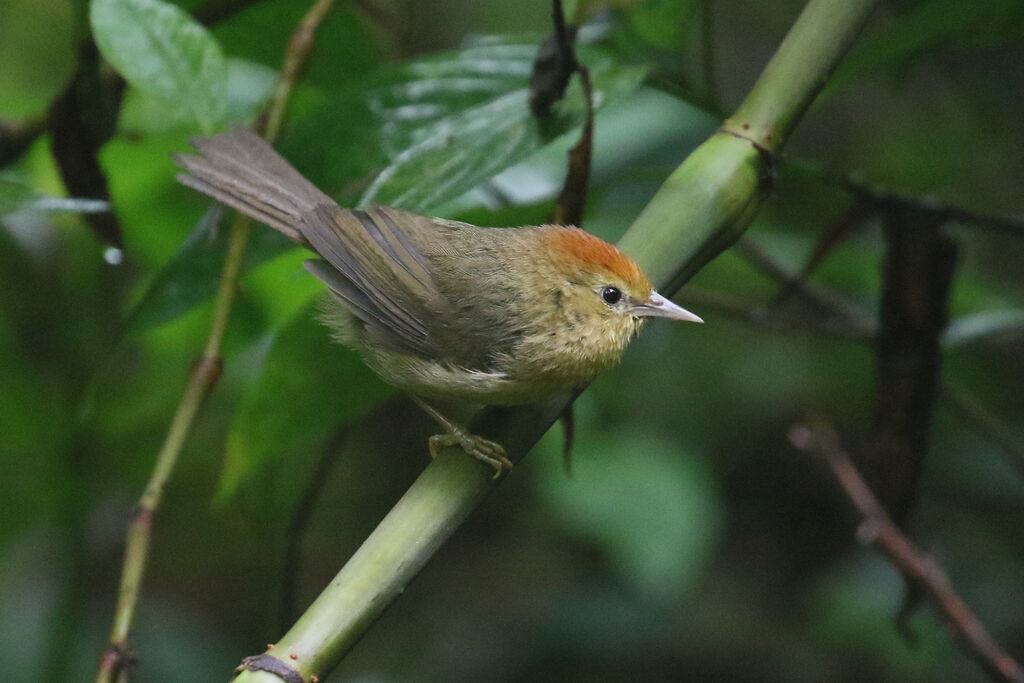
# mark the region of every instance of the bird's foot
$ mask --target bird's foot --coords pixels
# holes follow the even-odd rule
[[[513,463],[508,459],[505,449],[498,443],[470,433],[457,426],[447,433],[434,435],[429,438],[429,448],[432,459],[436,457],[440,449],[449,446],[459,446],[470,456],[494,468],[494,478],[500,477],[502,473],[513,469]]]

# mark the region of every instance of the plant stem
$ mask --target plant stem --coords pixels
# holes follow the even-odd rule
[[[690,275],[741,235],[761,204],[764,176],[775,154],[849,46],[877,0],[811,0],[749,96],[737,112],[739,132],[723,129],[698,148],[671,176],[620,242],[651,276],[660,291],[671,293]],[[240,668],[237,683],[281,683],[280,675],[247,667],[283,667],[308,681],[322,681],[447,538],[496,484],[490,469],[470,459],[460,449],[447,449],[429,466],[293,627],[264,654],[249,660]],[[553,401],[545,406],[516,409],[488,408],[470,431],[502,443],[514,463],[521,458],[571,402],[572,398]],[[741,127],[747,121],[757,124],[753,131]],[[761,143],[771,130],[771,146]]]
[[[744,101],[718,132],[703,143],[673,172],[618,244],[641,264],[661,292],[673,293],[705,264],[734,243],[745,231],[771,187],[778,154],[792,131],[860,30],[878,0],[811,0],[804,9]]]
[[[109,643],[100,659],[97,683],[127,680],[133,656],[129,638],[152,538],[153,522],[165,489],[203,400],[213,389],[221,374],[223,363],[220,352],[242,269],[244,255],[251,229],[251,220],[239,214],[232,221],[228,250],[217,293],[209,335],[201,358],[193,372],[177,409],[147,485],[133,512],[126,539],[126,548],[113,626]],[[335,0],[317,0],[302,20],[288,44],[282,70],[276,82],[267,105],[257,124],[263,129],[264,138],[272,142],[279,134],[294,85],[313,47],[313,33]]]
[[[892,520],[879,500],[842,447],[832,425],[821,418],[811,418],[807,424],[793,427],[790,431],[790,442],[801,451],[821,453],[861,519],[857,534],[862,543],[875,545],[900,572],[906,580],[924,592],[944,618],[958,645],[977,661],[991,680],[1001,683],[1024,683],[1024,669],[993,639],[984,626],[957,592],[940,564],[916,547]]]

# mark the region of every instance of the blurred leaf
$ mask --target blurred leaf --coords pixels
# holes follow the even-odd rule
[[[254,119],[265,102],[278,75],[277,71],[254,62],[241,59],[227,58],[227,121],[240,121]]]
[[[716,545],[722,521],[717,497],[710,484],[711,477],[702,470],[700,461],[681,452],[675,444],[641,433],[620,432],[597,440],[595,435],[584,436],[574,457],[573,476],[569,478],[552,472],[539,480],[542,499],[557,520],[570,531],[597,544],[626,579],[650,596],[659,597],[676,594],[694,580]]]
[[[300,79],[302,84],[329,89],[337,89],[362,78],[379,66],[381,59],[381,35],[374,23],[366,20],[366,13],[360,3],[335,3],[316,31],[316,46]],[[293,32],[312,2],[246,2],[240,10],[211,28],[225,54],[234,56],[278,70],[285,50]]]
[[[44,112],[54,98],[66,84],[75,67],[72,9],[67,2],[41,2],[37,0],[4,0],[0,5],[0,79],[0,119],[20,119]]]
[[[232,419],[227,438],[225,464],[217,497],[220,502],[230,497],[247,478],[274,460],[293,454],[297,447],[311,447],[337,425],[351,423],[366,413],[390,391],[365,365],[357,354],[340,346],[331,340],[329,330],[315,320],[314,307],[308,306],[287,325],[270,336],[258,380],[248,387]]]
[[[189,15],[174,5],[158,0],[93,0],[90,9],[90,20],[97,45],[103,55],[132,86],[164,103],[166,107],[187,113],[205,132],[210,132],[223,122],[227,111],[227,66],[219,45],[209,32]]]
[[[0,177],[0,215],[12,213],[24,207],[39,197],[37,193],[27,185],[12,179],[4,177]]]
[[[582,122],[586,113],[578,83],[574,82],[564,99],[556,105],[550,118],[539,121],[531,115],[528,104],[530,75],[537,43],[489,38],[457,51],[413,62],[388,74],[368,95],[370,109],[379,117],[381,142],[390,161],[362,196],[358,204],[381,203],[423,212],[461,195]],[[591,70],[596,105],[601,106],[638,88],[645,71],[640,68],[619,65],[595,47],[579,46],[579,58]]]
[[[629,23],[633,30],[645,43],[665,49],[677,49],[685,45],[690,36],[692,17],[697,4],[696,0],[649,0],[632,9],[627,14]]]
[[[227,102],[225,118],[226,122],[245,122],[253,120],[267,97],[277,75],[273,69],[254,62],[229,57],[226,61],[227,72],[226,91]],[[190,112],[178,107],[168,108],[162,99],[136,89],[126,94],[119,120],[119,127],[134,134],[160,132],[174,129],[194,127],[194,118]]]
[[[985,36],[998,42],[1008,40],[1018,40],[1024,25],[1024,4],[1017,0],[980,0],[967,4],[959,0],[927,0],[915,4],[912,9],[892,19],[883,28],[860,40],[829,81],[828,92],[846,85],[875,70],[886,67],[903,67],[906,62],[945,41],[956,42]]]
[[[214,295],[227,253],[229,230],[217,226],[223,210],[218,205],[210,207],[186,238],[178,252],[170,262],[158,272],[128,316],[128,332],[134,334],[178,317]],[[276,231],[256,228],[252,233],[245,257],[247,266],[251,267],[294,245]]]
[[[320,281],[310,275],[303,265],[311,256],[307,250],[295,246],[253,268],[245,274],[242,284],[241,301],[249,302],[258,310],[261,322],[260,336],[268,329],[275,329],[291,322],[300,309],[304,309],[314,297],[325,294],[324,286]]]

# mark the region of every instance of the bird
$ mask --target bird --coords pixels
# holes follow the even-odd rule
[[[637,263],[615,246],[574,226],[548,225],[496,228],[425,216],[394,207],[371,205],[361,209],[344,209],[301,174],[252,129],[237,127],[219,135],[189,140],[196,153],[172,155],[183,171],[177,180],[266,225],[317,254],[303,264],[331,292],[321,317],[337,341],[359,352],[364,362],[384,381],[407,392],[445,431],[429,438],[429,452],[434,458],[442,447],[455,445],[495,470],[495,478],[513,467],[504,448],[449,419],[430,403],[437,400],[505,406],[537,402],[577,389],[620,362],[625,349],[649,317],[703,323],[701,318],[659,294]]]

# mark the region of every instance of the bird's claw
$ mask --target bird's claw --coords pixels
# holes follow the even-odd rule
[[[459,446],[470,456],[494,468],[494,478],[500,477],[502,473],[513,468],[513,464],[508,458],[505,450],[499,443],[463,431],[434,435],[429,438],[429,448],[432,459],[436,457],[441,448],[452,446]]]

